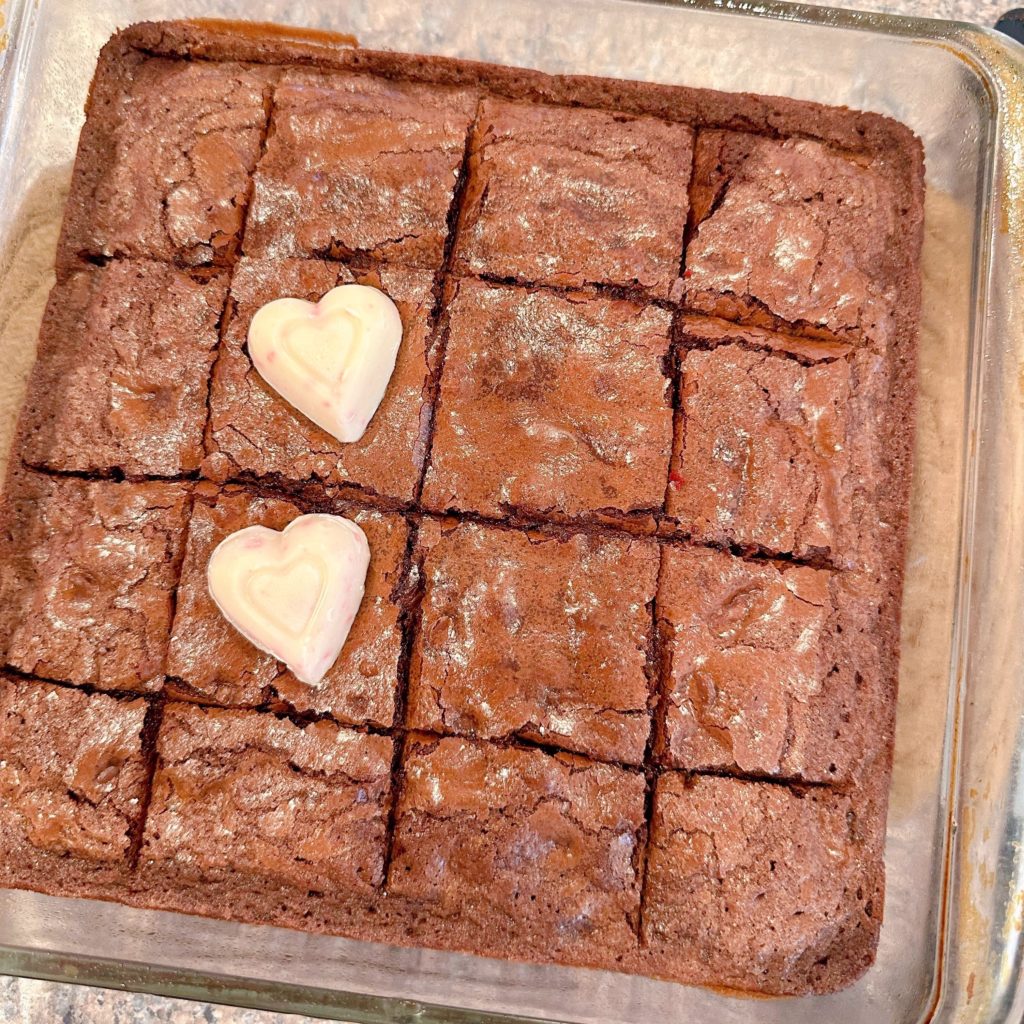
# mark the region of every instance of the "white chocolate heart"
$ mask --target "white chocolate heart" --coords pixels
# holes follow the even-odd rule
[[[281,533],[262,526],[249,526],[225,538],[212,553],[206,570],[209,593],[228,622],[256,647],[285,663],[301,682],[318,686],[341,652],[363,597],[370,556],[368,541],[358,525],[341,517],[319,513],[297,517]]]
[[[248,331],[248,352],[257,371],[287,402],[340,441],[348,443],[360,440],[381,402],[395,366],[403,331],[399,310],[385,293],[368,285],[348,284],[331,289],[316,304],[295,297],[273,300],[255,312]]]

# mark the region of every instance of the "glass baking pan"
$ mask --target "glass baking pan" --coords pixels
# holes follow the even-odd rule
[[[1024,716],[1024,47],[968,25],[766,3],[503,0],[349,0],[345,3],[287,0],[11,0],[0,9],[0,240],[0,457],[5,455],[52,270],[56,234],[95,55],[114,29],[138,20],[196,16],[249,18],[349,33],[368,46],[480,59],[556,72],[575,72],[788,96],[879,111],[909,124],[926,143],[927,176],[924,312],[915,480],[904,615],[896,758],[887,843],[888,894],[877,963],[858,984],[836,995],[795,1000],[754,1000],[611,973],[525,965],[424,950],[411,950],[20,892],[0,892],[0,972],[114,986],[361,1021],[541,1020],[603,1022],[667,1021],[882,1024],[926,1021],[1005,1022],[1024,1016],[1021,933],[1024,928]]]

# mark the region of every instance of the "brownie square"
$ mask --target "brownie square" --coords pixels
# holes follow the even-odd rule
[[[50,679],[108,689],[151,691],[161,687],[188,509],[188,488],[184,484],[154,482],[134,484],[16,474],[9,487],[0,516],[0,645],[6,665]]]
[[[632,117],[600,110],[485,100],[470,154],[470,171],[457,247],[457,267],[467,272],[559,286],[607,285],[642,288],[665,299],[679,275],[688,209],[687,187],[692,161],[693,132],[689,127],[646,117]]]
[[[141,699],[126,701],[0,674],[0,850],[0,884],[54,892],[81,891],[81,886],[118,880],[126,871],[132,836],[140,821],[146,776],[141,737],[147,704]]]
[[[179,908],[248,919],[257,905],[262,920],[274,920],[298,897],[315,921],[320,902],[367,901],[382,881],[390,790],[391,738],[354,732],[324,720],[301,727],[274,715],[171,704],[166,709],[157,738],[157,763],[140,860],[141,875],[157,894],[166,887]],[[284,908],[280,904],[290,890],[296,893]]]
[[[637,853],[644,822],[644,777],[640,774],[566,754],[551,756],[539,750],[509,748],[455,738],[433,739],[410,737],[405,753],[387,892],[421,909],[432,944],[486,954],[534,959],[554,955],[563,963],[607,962],[636,944],[635,924],[638,907]]]
[[[776,346],[753,348],[744,337],[705,350],[685,350],[681,360],[682,428],[677,439],[666,509],[681,531],[700,541],[736,545],[744,549],[825,561],[840,567],[865,566],[875,558],[875,536],[892,528],[878,520],[876,496],[884,481],[884,419],[887,402],[887,375],[882,358],[864,349],[847,359],[830,357],[812,364],[787,356],[788,340],[776,335]],[[690,322],[683,343],[702,343],[703,328]],[[806,353],[809,342],[795,345]]]
[[[680,980],[778,994],[834,991],[854,981],[872,962],[882,916],[884,815],[873,795],[861,793],[859,799],[819,787],[800,792],[779,785],[714,777],[686,777],[671,772],[658,778],[644,893],[642,936],[655,962]]]
[[[346,490],[411,502],[420,479],[425,452],[421,426],[427,419],[431,365],[433,278],[428,272],[385,267],[372,271],[353,271],[330,262],[294,259],[256,260],[244,258],[237,267],[231,285],[232,310],[214,376],[210,405],[209,454],[203,472],[215,479],[277,477],[292,481],[317,480],[341,485]],[[247,333],[253,316],[264,304],[287,295],[313,301],[337,285],[355,282],[380,288],[397,304],[404,328],[396,365],[384,398],[360,441],[344,444],[308,420],[266,383],[252,364],[247,350]]]
[[[179,261],[188,265],[229,262],[238,246],[254,168],[266,127],[265,97],[270,86],[263,75],[234,63],[157,59],[132,50],[126,55],[116,37],[104,50],[91,91],[59,248],[65,261],[77,255],[128,256]]]
[[[202,458],[208,384],[218,339],[218,328],[227,288],[226,274],[197,279],[166,264],[128,259],[100,267],[84,264],[58,282],[50,295],[22,417],[23,457],[30,464],[57,470],[96,473],[120,472],[129,475],[173,476],[198,470]]]
[[[407,719],[413,728],[487,738],[521,736],[602,759],[637,764],[642,762],[650,727],[648,657],[653,640],[652,611],[660,555],[654,541],[575,534],[567,538],[474,525],[424,521],[417,540],[424,588],[420,626],[412,654]]]
[[[686,302],[695,310],[770,327],[783,323],[849,340],[864,338],[883,346],[893,332],[892,313],[900,293],[902,246],[895,243],[904,223],[892,174],[875,158],[836,152],[820,142],[798,138],[782,140],[710,130],[698,134],[691,201],[696,230],[686,252]]]
[[[361,256],[431,269],[441,267],[449,215],[477,99],[473,92],[440,86],[432,87],[367,76],[296,69],[285,72],[275,91],[271,130],[265,153],[258,167],[243,251],[250,255],[277,258],[288,256]]]
[[[347,514],[367,535],[372,556],[363,600],[341,654],[319,687],[302,683],[280,662],[253,646],[222,616],[208,593],[207,565],[215,547],[230,534],[254,524],[280,530],[302,513],[288,501],[259,497],[234,487],[212,499],[205,495],[197,499],[189,525],[187,545],[168,657],[168,688],[181,699],[235,706],[289,705],[301,712],[328,713],[344,722],[388,727],[393,723],[401,646],[400,604],[395,592],[400,582],[407,543],[407,525],[401,517],[370,511]]]
[[[569,518],[596,512],[618,519],[662,510],[672,441],[672,408],[664,363],[668,352],[670,316],[664,310],[612,299],[565,296],[546,291],[491,286],[468,280],[458,283],[447,311],[448,338],[424,501],[432,509],[472,511],[499,517],[515,511]]]
[[[718,551],[668,547],[657,605],[667,668],[667,700],[660,755],[665,764],[689,770],[726,770],[758,776],[778,775],[803,781],[851,783],[887,744],[896,681],[883,678],[876,641],[880,631],[878,589],[856,575],[793,565],[749,562]]]

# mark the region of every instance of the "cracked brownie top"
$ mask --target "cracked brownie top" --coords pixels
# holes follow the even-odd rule
[[[192,62],[146,58],[129,50],[130,56],[102,63],[90,97],[61,238],[62,256],[127,256],[180,261],[189,265],[229,262],[238,247],[247,197],[265,126],[268,85],[265,75],[230,62]],[[119,50],[116,38],[109,46]]]
[[[100,474],[119,472],[134,476],[176,476],[196,471],[202,460],[210,374],[218,342],[218,328],[228,284],[226,272],[200,279],[158,261],[115,261],[104,267],[82,264],[65,277],[51,292],[22,420],[24,439],[21,458],[32,465],[55,470]]]
[[[659,779],[654,803],[644,919],[645,940],[679,961],[683,972],[710,973],[726,986],[789,993],[832,988],[836,978],[859,973],[873,957],[881,919],[882,877],[880,849],[883,836],[877,809],[867,800],[816,788],[797,792],[784,787],[716,777],[690,778],[670,772]]]
[[[423,492],[424,504],[433,509],[470,511],[501,517],[513,511],[562,517],[601,512],[615,518],[662,509],[672,434],[670,384],[664,363],[669,351],[670,313],[659,308],[606,298],[502,287],[462,280],[446,308],[447,339],[431,458]]]
[[[187,487],[176,482],[122,483],[25,475],[15,482],[14,494],[8,494],[3,534],[0,538],[0,642],[5,664],[46,678],[109,689],[152,691],[161,688],[187,513]]]
[[[700,311],[768,326],[787,324],[850,340],[862,338],[883,348],[890,337],[900,269],[893,259],[899,247],[891,244],[907,211],[901,210],[887,168],[866,155],[842,153],[810,139],[777,140],[735,133],[707,132],[698,136],[694,169],[694,236],[687,250],[686,302]]]
[[[328,74],[298,69],[285,72],[275,91],[273,117],[265,154],[257,170],[244,250],[248,255],[276,258],[287,256],[361,256],[436,270],[442,261],[449,212],[477,99],[471,91],[426,87],[371,76]]]
[[[408,723],[414,728],[484,737],[522,736],[599,758],[641,764],[650,729],[652,615],[659,561],[656,543],[639,539],[577,534],[566,537],[493,529],[478,524],[427,522],[420,528],[417,553],[422,565],[424,598],[409,680]]]
[[[698,549],[669,548],[665,553],[665,566],[658,604],[666,658],[666,698],[662,758],[670,766],[691,770],[726,770],[762,777],[774,776],[806,781],[850,784],[865,770],[889,724],[880,660],[873,639],[878,630],[880,593],[867,578],[797,565],[747,562],[724,553]]]
[[[387,266],[370,270],[353,270],[344,265],[320,260],[243,258],[232,277],[229,317],[212,384],[205,474],[216,480],[273,478],[298,482],[314,479],[366,495],[410,502],[416,491],[424,459],[434,352],[430,320],[434,302],[432,273]],[[346,445],[325,432],[280,398],[254,368],[245,345],[251,317],[265,304],[284,296],[315,300],[337,284],[358,283],[381,288],[395,302],[403,321],[403,338],[396,366],[381,404],[361,440]]]
[[[631,944],[639,904],[638,847],[644,819],[644,776],[569,755],[549,756],[539,750],[512,749],[458,739],[413,739],[409,741],[403,766],[404,780],[397,809],[394,852],[387,888],[398,897],[427,906],[453,930],[467,929],[488,949],[528,950],[531,945],[567,952],[596,942],[608,950],[625,949]]]
[[[102,694],[88,695],[78,690],[48,685],[0,674],[0,847],[6,860],[30,866],[43,853],[111,864],[124,863],[134,831],[140,822],[146,783],[142,744],[142,729],[147,706],[143,700],[121,701]]]
[[[687,182],[690,170],[693,132],[685,125],[597,110],[559,108],[488,100],[482,104],[469,156],[469,173],[455,266],[466,272],[530,282],[564,286],[605,285],[641,288],[660,298],[667,298],[678,276],[688,207]]]
[[[145,871],[161,863],[182,877],[228,878],[254,875],[338,896],[369,894],[382,882],[392,746],[389,738],[362,734],[322,721],[301,728],[287,720],[247,712],[172,706],[167,707],[157,743],[157,764],[144,844],[140,856]]]
[[[890,528],[878,518],[878,500],[887,476],[882,453],[888,389],[887,370],[882,358],[864,350],[841,359],[825,350],[814,363],[790,357],[788,340],[777,336],[766,344],[767,331],[753,337],[729,332],[724,343],[707,350],[684,347],[681,358],[681,423],[667,498],[667,512],[682,532],[699,541],[735,545],[748,551],[791,556],[848,568],[867,568],[877,560],[882,537]],[[701,325],[689,322],[683,328],[683,343],[705,344],[708,338]],[[812,343],[796,342],[797,352],[806,356]]]

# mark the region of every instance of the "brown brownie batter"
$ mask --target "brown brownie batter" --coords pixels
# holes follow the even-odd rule
[[[873,639],[879,633],[879,592],[862,577],[794,565],[748,562],[718,551],[670,547],[664,552],[665,566],[658,604],[666,660],[667,697],[661,758],[670,765],[689,770],[729,770],[757,776],[776,775],[807,781],[848,783],[885,748],[896,679],[884,679]]]
[[[697,540],[823,561],[842,567],[865,567],[878,559],[879,533],[889,528],[878,522],[876,499],[882,480],[886,374],[883,358],[865,350],[845,359],[832,357],[807,365],[784,354],[785,341],[779,338],[776,350],[731,341],[708,350],[684,350],[681,361],[681,423],[667,497],[667,510],[681,531]],[[702,342],[700,326],[692,325],[683,342]]]
[[[876,804],[863,793],[857,798],[817,788],[798,793],[783,786],[713,777],[686,777],[672,772],[658,779],[643,905],[643,935],[653,961],[679,978],[705,982],[713,977],[718,985],[778,994],[831,991],[858,976],[873,960],[881,920],[883,889],[881,854],[884,831]]]
[[[74,478],[59,479],[18,473],[9,482],[0,519],[0,645],[6,665],[51,679],[112,689],[150,691],[161,686],[188,509],[188,488],[183,484],[88,482]]]
[[[147,705],[142,699],[124,700],[0,675],[0,884],[46,890],[58,886],[73,889],[126,882],[130,842],[140,823],[146,782],[141,734]]]
[[[172,891],[174,902],[189,909],[230,915],[233,897],[244,906],[279,890],[281,899],[327,898],[333,902],[366,901],[382,882],[393,741],[385,737],[362,734],[322,720],[302,728],[274,716],[170,704],[165,711],[158,736],[156,774],[140,859],[140,870],[147,884]]]
[[[626,301],[503,287],[462,280],[448,306],[447,343],[431,458],[423,495],[426,506],[440,511],[461,510],[501,517],[515,510],[566,519],[593,512],[616,518],[662,509],[672,432],[672,410],[664,362],[668,352],[669,313],[653,306],[641,307]]]
[[[119,471],[128,475],[172,476],[196,471],[202,459],[209,379],[218,339],[218,328],[227,288],[226,274],[204,278],[192,277],[165,264],[126,259],[101,268],[84,263],[56,285],[50,296],[21,425],[24,459],[31,464],[59,470],[95,473]]]
[[[421,425],[429,411],[427,400],[431,376],[431,344],[430,317],[433,304],[433,276],[427,272],[387,267],[372,271],[352,271],[335,263],[301,259],[255,260],[241,259],[231,283],[232,309],[214,376],[210,406],[209,451],[203,472],[214,479],[275,477],[287,481],[317,480],[342,485],[343,490],[410,502],[417,487],[425,454]],[[403,336],[395,368],[383,400],[360,441],[344,444],[308,420],[267,384],[253,366],[245,344],[252,316],[266,303],[287,296],[316,301],[337,284],[357,283],[382,288],[396,304],[403,322]]]
[[[654,598],[659,562],[658,546],[651,541],[576,534],[565,538],[468,524],[425,522],[418,537],[424,592],[420,625],[413,653],[408,704],[408,722],[413,728],[483,737],[523,736],[601,759],[641,764],[650,728],[648,662],[653,630],[650,606]]]
[[[190,524],[168,659],[169,688],[182,698],[227,705],[278,705],[281,701],[301,711],[326,712],[344,722],[390,726],[394,716],[399,660],[402,644],[399,622],[401,608],[396,593],[400,581],[407,542],[407,527],[402,517],[338,507],[335,514],[346,514],[365,531],[372,552],[365,595],[342,652],[320,687],[305,685],[272,656],[257,649],[221,616],[209,595],[206,572],[213,549],[230,534],[254,524],[280,530],[302,513],[288,501],[258,497],[235,487],[214,496],[203,493],[196,501]]]
[[[555,956],[563,962],[606,962],[633,946],[639,897],[636,857],[643,827],[644,776],[565,754],[553,757],[541,751],[506,748],[451,738],[437,740],[412,738],[407,742],[395,828],[394,853],[387,884],[388,892],[429,914],[429,940],[449,948],[533,959]]]
[[[78,255],[129,256],[178,261],[190,265],[228,262],[238,246],[251,180],[266,127],[267,76],[233,63],[191,62],[145,58],[116,36],[104,49],[90,95],[60,242],[61,259],[69,260]]]
[[[868,157],[844,154],[809,139],[778,140],[724,132],[708,132],[698,135],[693,186],[693,214],[697,227],[686,253],[686,302],[694,309],[731,319],[742,318],[766,327],[782,322],[853,340],[863,337],[883,347],[892,333],[892,309],[900,294],[899,248],[894,236],[906,226],[891,178],[883,164]]]
[[[369,76],[326,74],[313,70],[297,69],[285,72],[275,90],[271,128],[265,155],[259,164],[244,245],[245,254],[264,257],[356,255],[435,270],[442,264],[448,217],[477,100],[472,91],[423,87]]]
[[[693,133],[689,127],[648,118],[634,118],[599,110],[487,101],[481,105],[478,127],[470,152],[470,170],[457,249],[457,267],[466,272],[561,286],[610,285],[641,288],[666,299],[679,274],[688,206],[687,187],[692,160]]]

